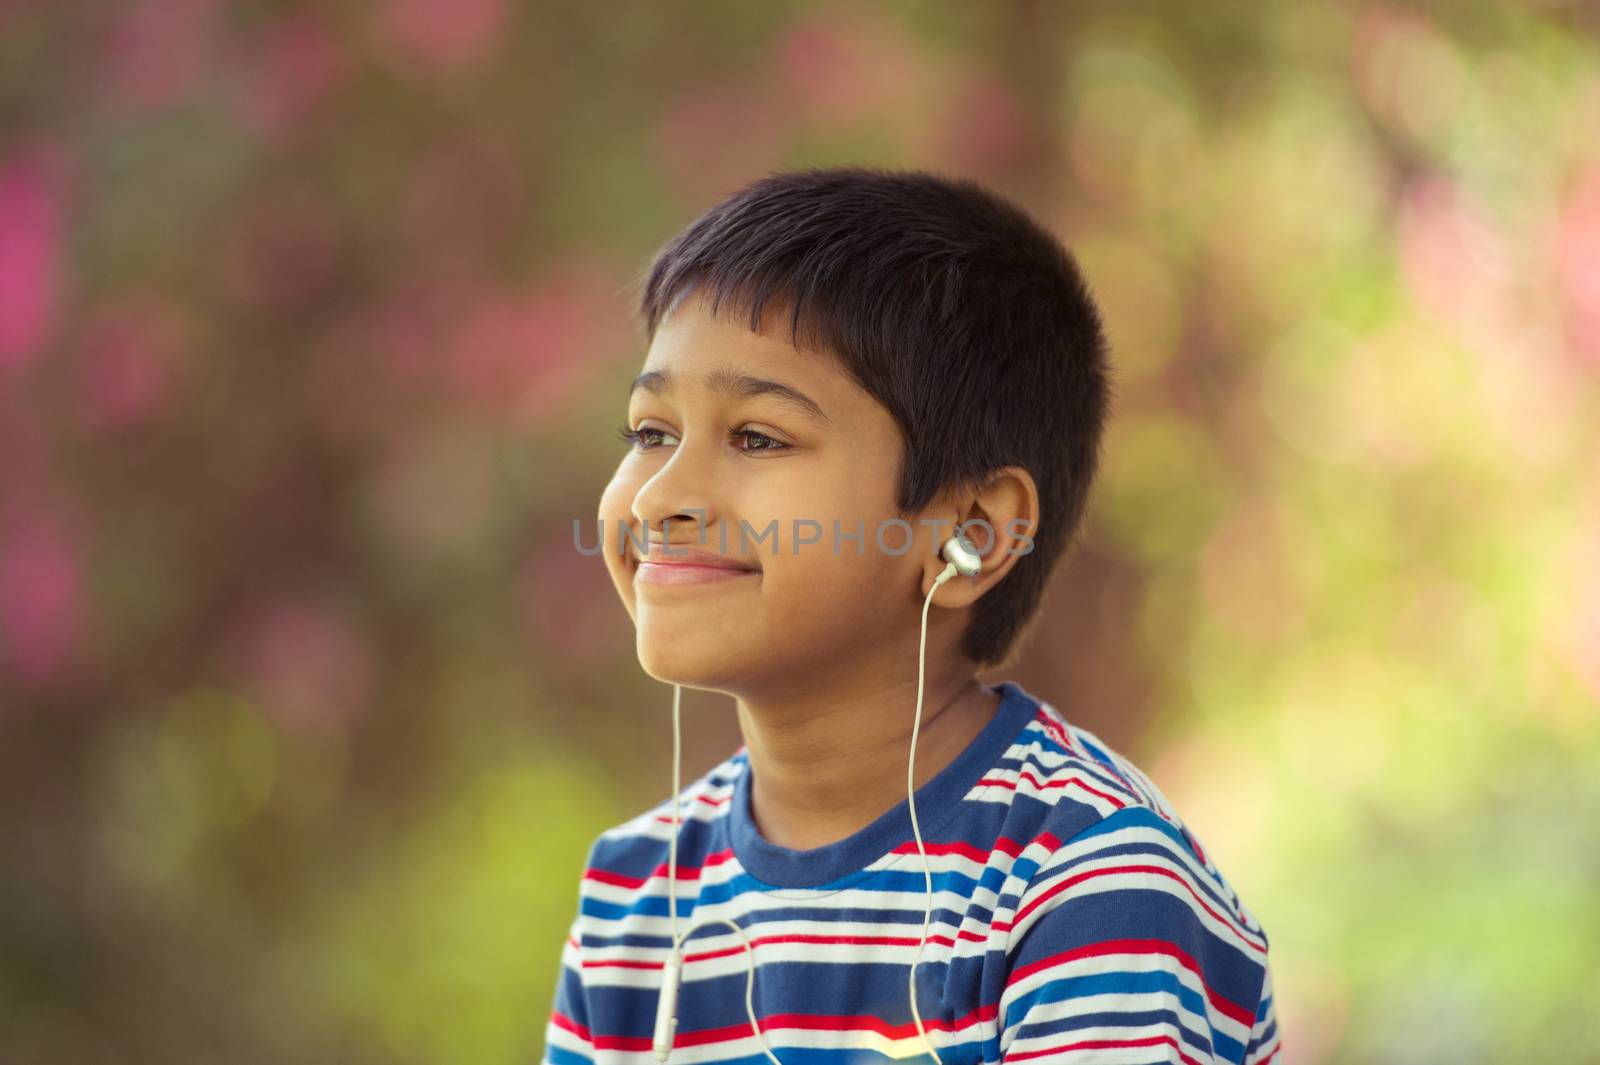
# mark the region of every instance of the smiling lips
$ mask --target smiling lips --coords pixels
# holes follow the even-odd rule
[[[665,546],[659,543],[651,543],[647,554],[639,560],[634,576],[635,582],[662,585],[698,584],[727,581],[761,574],[759,568],[745,561],[685,545]]]

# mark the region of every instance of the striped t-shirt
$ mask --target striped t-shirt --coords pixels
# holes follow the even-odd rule
[[[916,791],[918,823],[932,869],[934,899],[927,943],[917,964],[916,993],[923,1026],[944,1065],[1004,1062],[1231,1063],[1265,1065],[1280,1049],[1265,932],[1155,785],[1127,759],[1012,681],[1002,681],[996,714],[963,753]],[[761,835],[750,814],[751,766],[743,746],[680,794],[677,908],[680,933],[699,919],[725,916],[743,929],[755,955],[754,1009],[769,1048],[783,1065],[840,1065],[894,1059],[934,1061],[912,1018],[907,982],[925,921],[925,876],[905,800],[850,837],[806,852],[774,845]],[[589,852],[546,1036],[544,1065],[655,1064],[652,1043],[658,995],[671,940],[666,889],[672,800],[598,835]],[[707,923],[686,940],[671,1063],[768,1062],[746,1013],[747,958],[742,940],[726,923]]]

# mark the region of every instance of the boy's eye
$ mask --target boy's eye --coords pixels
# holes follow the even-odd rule
[[[623,424],[618,431],[622,439],[635,446],[637,450],[644,451],[652,449],[660,443],[658,437],[667,437],[676,441],[676,437],[664,430],[652,427],[645,427],[635,430]]]
[[[640,451],[648,451],[662,445],[662,438],[670,439],[674,444],[679,440],[674,433],[654,427],[642,427],[636,430],[624,425],[618,428],[619,436]],[[730,431],[729,440],[745,439],[748,445],[740,450],[748,452],[769,452],[786,450],[789,446],[761,432],[747,429]]]
[[[757,431],[751,430],[738,430],[729,435],[733,438],[747,438],[751,444],[746,450],[755,451],[780,451],[785,449],[789,446]]]

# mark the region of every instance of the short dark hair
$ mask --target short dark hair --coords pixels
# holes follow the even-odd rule
[[[1037,613],[1050,575],[1078,532],[1098,463],[1111,398],[1106,344],[1098,310],[1072,256],[1057,239],[1016,205],[972,181],[922,171],[852,166],[768,173],[705,212],[668,241],[651,262],[637,309],[648,339],[691,289],[710,294],[713,316],[724,304],[749,314],[749,328],[758,332],[768,303],[790,310],[789,341],[796,347],[834,353],[850,376],[896,418],[905,444],[896,497],[902,517],[919,511],[945,486],[977,488],[998,466],[1020,465],[1034,476],[1041,501],[1033,548],[977,604],[959,647],[980,669],[1007,664]]]

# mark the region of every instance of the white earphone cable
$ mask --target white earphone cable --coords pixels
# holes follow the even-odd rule
[[[919,1034],[928,1047],[938,1065],[943,1065],[942,1059],[928,1037],[917,1003],[915,984],[916,969],[925,948],[931,916],[933,893],[931,878],[931,868],[918,824],[914,794],[914,766],[917,740],[920,724],[924,685],[927,627],[928,612],[934,592],[957,571],[951,563],[935,580],[925,600],[922,616],[919,658],[917,707],[910,748],[907,783],[910,814],[915,839],[924,865],[926,904],[923,928],[920,943],[908,972],[908,991],[912,1012]]]

